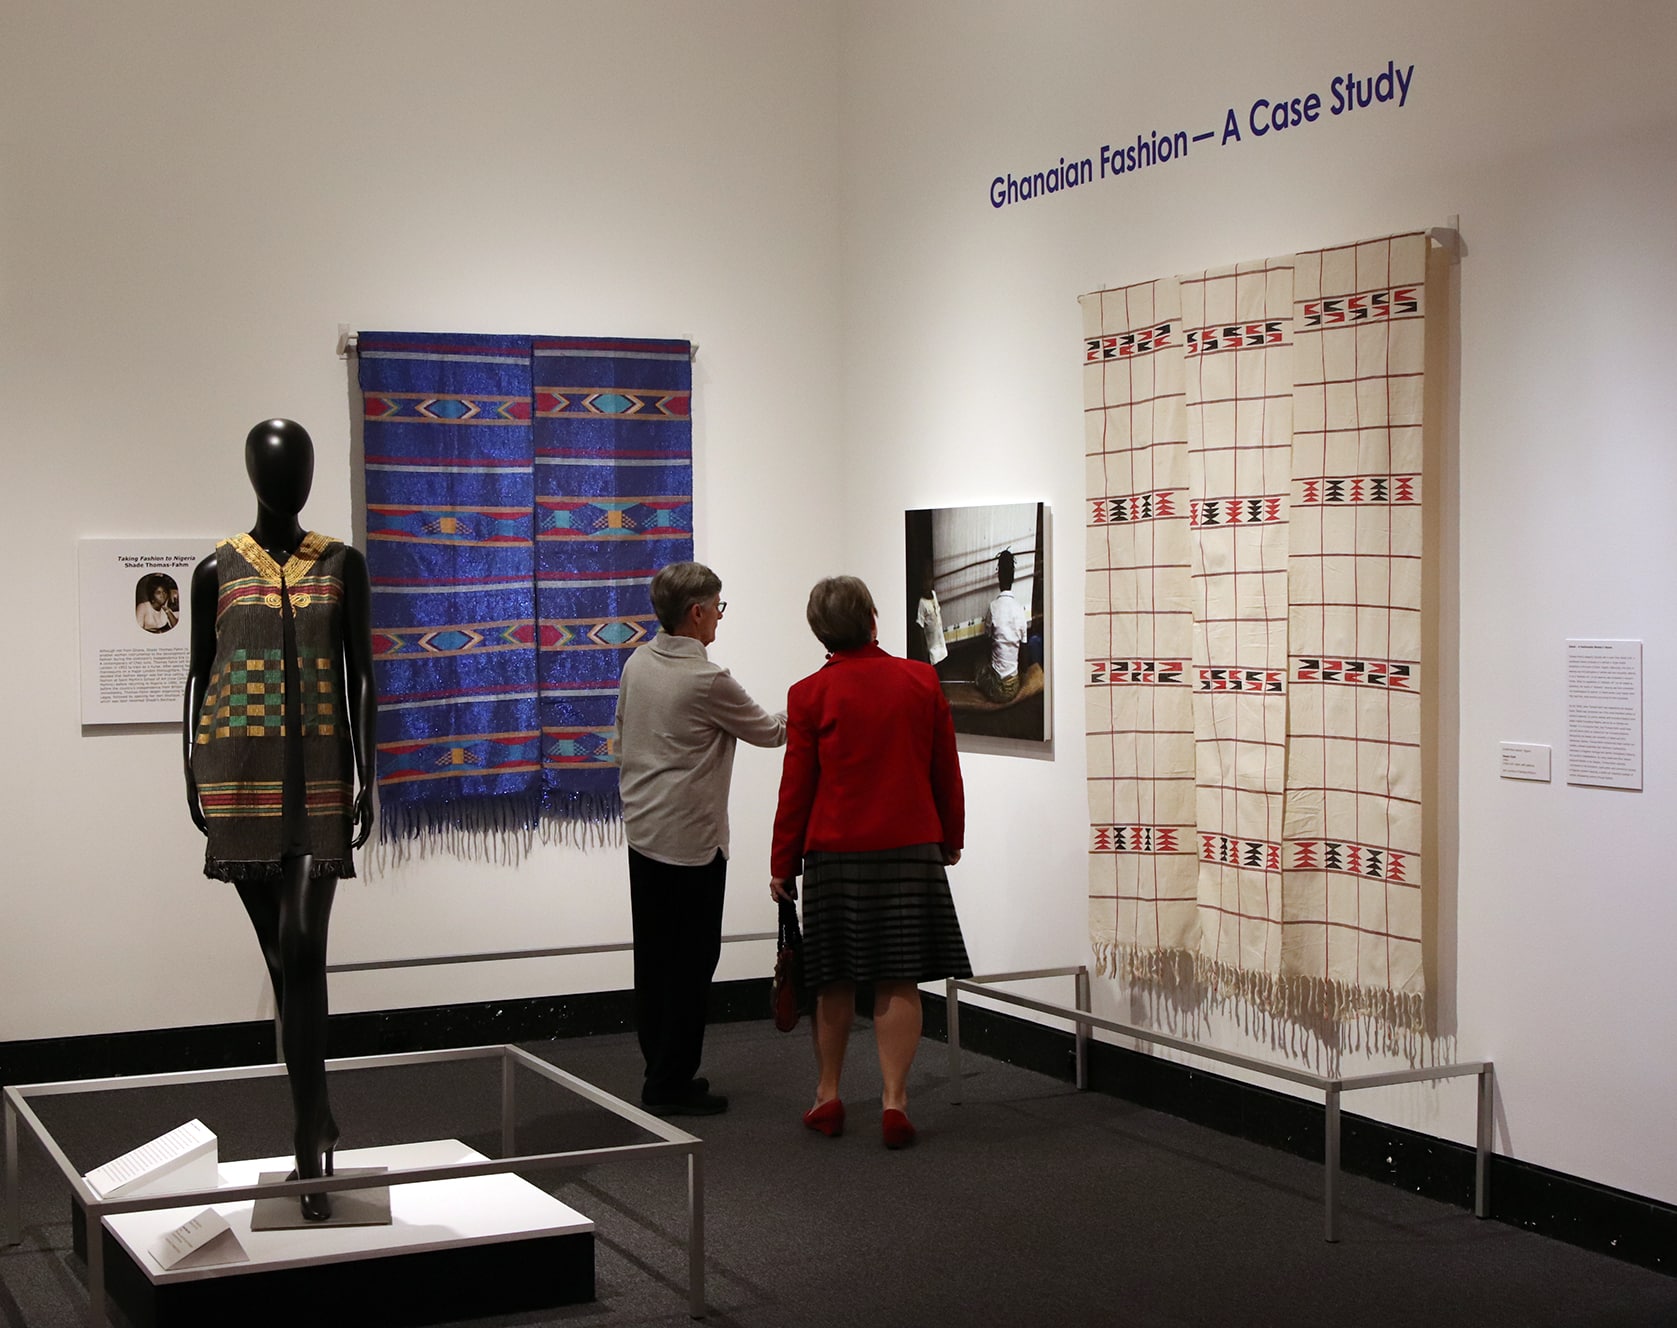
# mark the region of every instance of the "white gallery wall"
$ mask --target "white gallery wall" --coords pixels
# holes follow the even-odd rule
[[[1158,5],[891,3],[845,5],[843,73],[846,511],[852,563],[883,595],[881,622],[902,622],[901,509],[1038,499],[1053,507],[1054,759],[966,755],[970,833],[956,891],[976,968],[994,971],[1087,962],[1082,648],[1084,500],[1080,295],[1093,289],[1459,220],[1467,251],[1455,273],[1460,331],[1444,347],[1441,469],[1426,482],[1438,525],[1440,747],[1432,779],[1437,838],[1439,1054],[1498,1063],[1497,1147],[1527,1160],[1664,1200],[1677,1199],[1677,1155],[1666,1145],[1677,1072],[1665,1050],[1677,1013],[1668,955],[1677,927],[1672,665],[1677,635],[1670,500],[1677,487],[1677,378],[1668,367],[1677,290],[1676,9],[1660,3]],[[1579,636],[1644,641],[1646,789],[1637,794],[1565,785],[1564,641]],[[1359,1093],[1347,1108],[1471,1142],[1472,1089],[1465,1085]],[[1283,1053],[1227,1012],[1160,1010],[1108,980],[1096,981],[1096,1008],[1270,1057]],[[1100,150],[1180,129],[1218,134],[1172,162],[1100,180]],[[1093,158],[1093,183],[998,209],[989,200],[992,179],[1054,168],[1061,159]],[[1331,115],[1333,78],[1380,73],[1415,66],[1406,102]],[[1553,744],[1556,781],[1518,784],[1498,778],[1501,740]],[[1317,92],[1324,102],[1317,122],[1253,137],[1249,108]],[[1240,116],[1241,142],[1220,143],[1228,109]]]
[[[1442,373],[1441,465],[1428,493],[1439,523],[1438,990],[1444,1053],[1498,1062],[1498,1147],[1526,1160],[1665,1200],[1677,1200],[1667,1115],[1677,1076],[1664,1052],[1677,1004],[1664,970],[1677,916],[1667,828],[1677,812],[1669,756],[1677,606],[1670,592],[1677,391],[1667,365],[1677,291],[1677,11],[1663,1],[1497,7],[1436,3],[1268,4],[634,2],[53,4],[13,0],[0,19],[0,545],[16,586],[12,649],[0,657],[10,740],[0,782],[8,867],[0,903],[0,1041],[253,1019],[269,1011],[253,940],[230,890],[200,878],[201,842],[183,807],[177,730],[83,731],[77,710],[75,541],[82,536],[225,535],[251,522],[240,443],[270,413],[303,420],[320,452],[309,524],[350,532],[350,367],[332,355],[337,326],[694,337],[699,555],[722,572],[731,609],[714,652],[768,705],[821,660],[800,619],[807,584],[835,569],[867,576],[888,625],[902,622],[902,512],[907,508],[1040,500],[1051,504],[1054,748],[1033,758],[969,752],[969,851],[954,876],[970,950],[980,971],[1086,962],[1082,677],[1083,464],[1080,293],[1108,285],[1460,220],[1466,251],[1450,282],[1458,314]],[[630,930],[620,849],[542,846],[518,866],[429,858],[344,884],[334,918],[334,960],[624,941]],[[1386,70],[1414,65],[1408,99],[1221,146],[1212,139],[1177,161],[996,210],[989,183],[1172,129],[1222,130],[1223,114]],[[1619,794],[1564,785],[1564,640],[1621,636],[1646,643],[1646,790]],[[625,957],[343,977],[332,990],[339,1011],[627,987]],[[778,758],[743,750],[736,766],[730,932],[772,924],[762,880]],[[1413,1128],[1469,1139],[1470,1091],[1416,1088],[1347,1104]],[[1097,1006],[1275,1056],[1268,1039],[1218,1011],[1164,1011],[1103,980]],[[1498,780],[1500,740],[1553,743],[1558,779],[1547,786]],[[730,947],[720,977],[767,974],[767,946]]]
[[[9,712],[1,804],[7,848],[0,925],[0,1041],[260,1018],[271,1008],[250,929],[230,888],[201,878],[203,842],[186,817],[178,728],[115,732],[79,728],[75,543],[80,536],[227,535],[250,526],[256,508],[242,465],[244,433],[265,416],[290,415],[310,428],[319,457],[307,524],[350,535],[351,365],[335,357],[337,327],[688,337],[700,344],[695,369],[697,555],[720,570],[731,607],[714,652],[771,709],[822,654],[801,623],[801,599],[838,544],[836,77],[834,9],[775,3],[244,3],[171,1],[168,5],[6,3],[0,40],[0,392],[5,474],[0,540],[19,589],[21,636],[0,662]],[[623,849],[540,847],[518,867],[434,858],[342,885],[333,917],[332,959],[341,961],[619,942],[631,935]],[[349,1010],[629,986],[626,955],[334,978],[334,1009]],[[729,932],[773,930],[766,854],[779,754],[745,750],[736,759],[736,884],[726,913]],[[768,972],[772,945],[730,946],[722,977]]]

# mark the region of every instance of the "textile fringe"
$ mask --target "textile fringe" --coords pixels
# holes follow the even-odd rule
[[[544,808],[539,827],[539,834],[543,844],[556,844],[585,850],[594,847],[621,847],[626,843],[620,803],[616,795],[606,798],[576,794],[564,807],[550,805]]]
[[[623,844],[620,802],[615,794],[608,796],[574,795],[561,802],[544,802],[538,797],[500,797],[455,801],[439,805],[409,804],[380,807],[379,834],[367,855],[372,874],[380,875],[416,857],[447,856],[467,861],[513,866],[527,859],[536,842],[584,849]]]
[[[1093,941],[1095,971],[1152,996],[1167,996],[1175,1007],[1210,1009],[1232,1019],[1249,1036],[1263,1039],[1285,1054],[1335,1066],[1344,1051],[1402,1056],[1412,1064],[1445,1063],[1454,1040],[1428,1032],[1424,994],[1358,987],[1338,980],[1246,970],[1190,951],[1127,946],[1107,937]]]
[[[254,862],[221,862],[207,858],[204,873],[206,878],[237,884],[279,881],[282,875],[282,863],[262,861]],[[350,879],[356,876],[353,858],[313,858],[309,873],[311,880],[330,876],[340,879]]]

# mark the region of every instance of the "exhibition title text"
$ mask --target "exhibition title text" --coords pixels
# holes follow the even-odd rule
[[[1334,117],[1390,105],[1398,109],[1406,108],[1415,73],[1415,64],[1401,66],[1389,59],[1383,68],[1364,74],[1350,73],[1333,76],[1324,93],[1317,91],[1258,98],[1246,106],[1231,106],[1223,113],[1221,127],[1194,132],[1184,128],[1162,131],[1155,129],[1136,134],[1133,142],[1103,143],[1097,155],[1069,158],[1062,156],[1054,166],[1017,175],[1011,172],[993,178],[989,190],[990,206],[997,209],[1187,158],[1199,143],[1221,148],[1316,124],[1325,116]]]

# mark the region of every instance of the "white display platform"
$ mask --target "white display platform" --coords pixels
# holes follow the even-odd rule
[[[322,1227],[264,1231],[251,1229],[252,1199],[213,1207],[224,1217],[248,1258],[236,1263],[214,1264],[214,1246],[193,1254],[166,1272],[148,1251],[161,1236],[193,1218],[201,1206],[115,1214],[104,1219],[108,1228],[153,1284],[160,1285],[400,1254],[593,1232],[594,1222],[516,1175],[498,1174],[401,1185],[391,1190],[392,1223],[387,1226]],[[336,1162],[343,1167],[383,1167],[393,1171],[488,1160],[482,1154],[455,1139],[338,1152]],[[290,1169],[293,1159],[284,1157],[220,1163],[221,1186],[257,1184],[260,1172]]]
[[[261,1183],[262,1166],[289,1172],[291,1158],[255,1159],[218,1169],[212,1185],[136,1197],[100,1198],[37,1113],[34,1102],[55,1097],[285,1077],[284,1065],[271,1064],[3,1087],[4,1144],[0,1159],[0,1245],[18,1244],[22,1234],[17,1147],[23,1129],[37,1140],[71,1189],[74,1253],[87,1261],[90,1325],[107,1324],[107,1293],[120,1302],[136,1326],[197,1324],[329,1328],[428,1324],[577,1303],[594,1297],[593,1224],[516,1176],[664,1156],[682,1160],[686,1173],[686,1255],[689,1314],[704,1316],[703,1141],[517,1046],[505,1044],[341,1058],[326,1062],[328,1073],[485,1061],[500,1066],[500,1156],[487,1158],[456,1141],[343,1151],[344,1167],[331,1179]],[[646,1142],[523,1154],[517,1150],[516,1087],[522,1069],[638,1127],[650,1137]],[[410,1189],[421,1195],[443,1191],[444,1201],[403,1202],[387,1227],[309,1227],[248,1233],[252,1202],[308,1193]],[[210,1247],[168,1276],[148,1254],[133,1252],[161,1227],[172,1231],[205,1212],[230,1214],[224,1251],[260,1245],[263,1256],[217,1270],[204,1265],[216,1255]],[[349,1175],[351,1163],[370,1163],[382,1175]],[[152,1224],[127,1219],[161,1211]],[[360,1312],[367,1303],[380,1306],[375,1319]]]

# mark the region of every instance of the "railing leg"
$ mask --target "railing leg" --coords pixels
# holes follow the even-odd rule
[[[517,1065],[513,1058],[503,1050],[501,1064],[501,1155],[504,1159],[515,1155],[516,1114],[515,1107],[515,1082]]]
[[[1338,1197],[1340,1165],[1340,1135],[1341,1119],[1339,1086],[1335,1085],[1325,1089],[1324,1194],[1324,1225],[1326,1242],[1337,1242]]]
[[[4,1230],[0,1244],[8,1246],[19,1244],[22,1238],[19,1194],[20,1182],[18,1167],[18,1122],[17,1113],[11,1099],[7,1097],[4,1104]]]
[[[1478,1080],[1475,1183],[1475,1216],[1481,1218],[1488,1218],[1490,1211],[1490,1196],[1489,1192],[1490,1162],[1494,1147],[1494,1072],[1489,1064],[1479,1071]]]
[[[706,1312],[705,1302],[703,1160],[700,1152],[696,1146],[688,1155],[688,1201],[689,1207],[688,1250],[689,1312],[691,1318],[702,1319]]]
[[[959,990],[957,979],[946,979],[946,1012],[950,1089],[950,1099],[953,1104],[959,1104],[963,1101],[962,1086],[962,1071],[959,1020]]]
[[[86,1230],[87,1276],[89,1299],[89,1311],[88,1322],[95,1328],[105,1328],[108,1323],[106,1300],[102,1210],[93,1204],[83,1204]]]
[[[1085,1022],[1077,1021],[1075,1031],[1075,1086],[1080,1092],[1088,1088],[1088,1056],[1091,1026]],[[1075,975],[1075,1003],[1078,1010],[1087,1014],[1092,1009],[1088,967],[1079,967]]]

